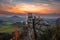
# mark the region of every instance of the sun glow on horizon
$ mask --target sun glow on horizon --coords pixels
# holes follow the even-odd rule
[[[11,13],[18,14],[27,14],[29,12],[40,14],[49,14],[54,13],[56,12],[52,9],[51,8],[38,5],[28,4],[17,4],[16,6],[11,9],[6,8],[5,10],[4,8],[4,11],[13,12]],[[46,5],[45,4],[45,6],[46,6]]]
[[[40,10],[40,8],[35,6],[36,5],[24,5],[20,6],[19,10],[21,10],[31,12],[35,12]]]

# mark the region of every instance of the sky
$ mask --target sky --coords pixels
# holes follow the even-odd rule
[[[41,16],[44,17],[54,17],[52,18],[57,17],[59,17],[60,19],[60,0],[0,0],[0,16],[10,16],[15,15],[22,16],[26,16],[27,13],[31,12],[32,14],[36,14]]]

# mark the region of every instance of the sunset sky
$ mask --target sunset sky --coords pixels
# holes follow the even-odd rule
[[[60,0],[0,0],[0,16],[12,16],[13,15],[24,16],[29,12],[33,13],[34,14],[39,14],[43,17],[60,17]]]

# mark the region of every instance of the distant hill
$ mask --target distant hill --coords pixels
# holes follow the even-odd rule
[[[52,26],[55,26],[56,22],[56,20],[59,18],[42,18]]]
[[[23,18],[18,16],[14,16],[10,17],[0,17],[0,21],[1,20],[13,23],[25,21],[24,22],[28,21],[27,20],[27,18]],[[58,18],[42,18],[43,20],[47,22],[51,25],[55,25],[56,21]]]
[[[17,16],[13,16],[11,17],[0,17],[0,21],[1,20],[14,23],[17,22],[26,21],[27,19],[26,18],[22,18]]]

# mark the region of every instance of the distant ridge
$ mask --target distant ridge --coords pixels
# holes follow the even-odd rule
[[[14,16],[10,17],[0,17],[0,20],[6,21],[14,23],[17,22],[26,21],[26,18],[24,18],[17,16]]]

